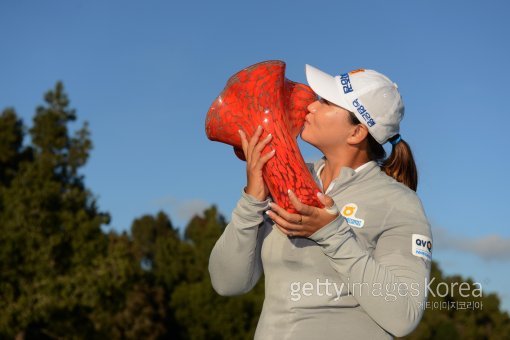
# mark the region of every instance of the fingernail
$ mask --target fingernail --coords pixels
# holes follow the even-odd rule
[[[270,216],[270,210],[267,210],[265,213]]]
[[[260,130],[262,127],[261,125],[257,125],[259,126],[256,128]]]
[[[270,132],[266,138],[268,138],[268,139],[272,137],[272,135]]]
[[[274,149],[270,152],[273,154],[277,151]]]
[[[291,194],[292,191],[289,189],[288,190],[288,194]]]
[[[320,192],[318,192],[317,195],[319,197],[323,197],[323,194]]]

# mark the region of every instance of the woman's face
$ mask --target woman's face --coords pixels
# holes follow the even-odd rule
[[[320,149],[325,148],[336,147],[345,144],[348,137],[355,126],[350,123],[349,112],[342,108],[323,99],[311,103],[308,107],[308,113],[305,118],[304,128],[301,133],[301,138],[305,141]]]

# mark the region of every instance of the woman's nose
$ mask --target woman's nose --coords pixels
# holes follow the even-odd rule
[[[316,110],[317,112],[317,107],[318,107],[317,105],[321,103],[317,100],[318,101],[315,101],[310,104],[309,104],[307,108],[309,112],[314,113]]]

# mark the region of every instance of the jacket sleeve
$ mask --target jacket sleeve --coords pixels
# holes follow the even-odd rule
[[[270,198],[260,202],[252,196],[247,194],[242,190],[242,195],[232,213],[231,221],[226,227],[223,233],[216,243],[210,255],[208,267],[213,287],[218,294],[225,296],[238,295],[250,291],[258,281],[263,271],[261,259],[261,247],[265,231],[270,225],[264,218],[264,213],[269,207]]]
[[[418,324],[422,317],[427,296],[427,288],[430,277],[431,257],[426,259],[424,255],[432,255],[413,246],[414,239],[430,240],[430,252],[432,239],[430,227],[418,197],[414,193],[408,195],[387,212],[380,226],[384,230],[379,236],[375,249],[371,252],[361,245],[354,232],[341,215],[309,237],[320,245],[323,251],[329,257],[330,262],[341,278],[347,285],[351,294],[371,318],[392,335],[399,337],[409,334]]]

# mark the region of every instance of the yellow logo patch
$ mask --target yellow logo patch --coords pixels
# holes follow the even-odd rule
[[[345,205],[344,205],[342,209],[341,210],[341,214],[346,220],[349,225],[355,227],[359,228],[363,227],[364,223],[364,220],[355,217],[356,211],[358,210],[358,206],[354,203],[349,203]]]

